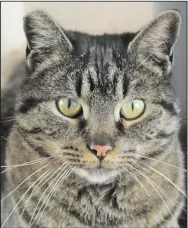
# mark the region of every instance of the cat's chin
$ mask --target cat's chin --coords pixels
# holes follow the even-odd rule
[[[116,170],[111,170],[95,168],[91,169],[77,168],[75,168],[74,172],[79,176],[84,179],[93,184],[98,184],[102,185],[110,183],[114,181],[120,173]]]

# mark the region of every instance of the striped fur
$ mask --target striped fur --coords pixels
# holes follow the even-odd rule
[[[31,188],[20,202],[24,203],[30,197],[24,211],[19,208],[18,213],[22,214],[21,227],[27,227],[33,217],[32,227],[42,228],[63,227],[88,227],[167,228],[177,228],[178,219],[184,204],[184,197],[180,191],[166,179],[159,172],[166,176],[180,189],[184,190],[183,157],[178,138],[179,122],[179,105],[170,83],[172,49],[178,35],[180,22],[179,12],[173,11],[167,11],[161,14],[147,26],[136,34],[92,36],[76,32],[65,31],[43,12],[37,11],[30,14],[25,18],[24,29],[28,40],[27,57],[27,76],[24,80],[15,107],[16,119],[8,139],[6,159],[7,165],[23,163],[43,158],[47,160],[28,166],[20,166],[7,172],[10,189],[14,189],[24,180],[46,164],[47,166],[27,180],[20,189],[12,194],[15,203],[19,201],[30,186]],[[55,173],[65,162],[69,163],[64,170],[75,170],[55,190],[45,206],[45,199],[55,185],[48,181],[30,196],[33,190],[32,184],[46,171],[51,168]],[[120,117],[120,109],[124,101],[138,98],[146,101],[146,110],[143,116],[128,123]],[[56,108],[55,101],[60,97],[67,97],[79,100],[83,108],[83,115],[77,119],[69,119],[60,114]],[[101,144],[110,142],[116,146],[104,160],[102,169],[97,168],[98,160],[86,146],[93,141]],[[58,178],[59,172],[53,175],[52,181]],[[163,162],[156,162],[155,159]]]

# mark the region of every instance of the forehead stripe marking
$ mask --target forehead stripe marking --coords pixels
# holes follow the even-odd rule
[[[79,98],[81,96],[82,86],[82,77],[80,76],[78,76],[76,83],[76,91]]]
[[[162,106],[162,107],[173,115],[177,115],[177,114],[172,103],[167,103],[166,101],[162,101],[160,102],[156,102],[156,104],[158,104]]]

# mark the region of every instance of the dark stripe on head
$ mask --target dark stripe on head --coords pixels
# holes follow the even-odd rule
[[[115,74],[113,80],[113,90],[115,96],[118,80],[116,79],[118,78],[118,74]]]
[[[89,63],[90,57],[90,52],[89,47],[88,47],[84,54],[77,53],[77,54],[79,57],[83,62],[83,67],[86,67],[87,69],[87,64]]]
[[[76,84],[76,91],[79,98],[81,96],[82,86],[82,78],[80,75],[77,77]]]
[[[33,99],[28,99],[24,101],[23,102],[20,106],[17,111],[23,114],[28,112],[30,110],[36,107],[38,103],[42,102],[41,101],[37,101]]]
[[[95,70],[98,82],[99,84],[100,78],[99,79],[100,72],[99,67],[97,63],[95,61]]]
[[[122,70],[122,57],[117,51],[113,50],[112,54],[113,58],[114,63],[115,62],[118,69]]]
[[[90,73],[89,71],[88,81],[89,79],[90,88],[90,90],[92,93],[95,87],[95,85]]]
[[[173,132],[168,134],[163,131],[162,131],[158,133],[155,138],[167,138],[173,135],[175,133]]]
[[[158,104],[162,106],[162,107],[173,115],[177,115],[177,114],[172,103],[167,103],[166,101],[163,101],[155,103]]]
[[[126,75],[124,75],[123,80],[123,96],[125,96],[126,95],[128,91],[129,81]]]

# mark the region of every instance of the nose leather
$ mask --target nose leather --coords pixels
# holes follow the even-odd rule
[[[93,145],[89,148],[92,150],[98,151],[97,152],[97,157],[105,157],[107,151],[112,150],[112,147],[107,145],[102,146],[104,145]]]

